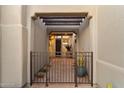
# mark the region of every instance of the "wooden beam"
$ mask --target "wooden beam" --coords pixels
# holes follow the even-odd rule
[[[68,16],[72,17],[70,16],[74,17],[72,16],[79,17],[86,17],[88,14],[88,12],[56,12],[48,13],[50,12],[46,13],[35,13],[35,16],[38,17],[44,17],[57,16],[65,16],[70,17]]]
[[[71,20],[67,20],[69,19],[65,20],[66,19],[62,20],[56,19],[54,20],[50,19],[52,20],[47,20],[43,19],[43,22],[82,22],[82,19],[78,20],[79,19],[76,20],[72,20],[74,19]]]
[[[80,25],[80,23],[45,23],[45,25]]]
[[[31,18],[32,20],[36,20],[38,18],[36,16],[32,16]]]
[[[87,18],[88,20],[92,19],[92,16],[88,16]]]

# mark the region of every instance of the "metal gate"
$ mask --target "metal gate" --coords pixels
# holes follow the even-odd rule
[[[34,83],[45,83],[47,87],[49,84],[50,83],[74,83],[76,88],[78,85],[79,84],[91,84],[92,87],[93,85],[93,52],[78,52],[74,53],[70,52],[66,53],[59,53],[41,52],[31,52],[30,56],[31,60],[30,67],[31,80],[31,84]],[[57,55],[58,54],[60,55]]]

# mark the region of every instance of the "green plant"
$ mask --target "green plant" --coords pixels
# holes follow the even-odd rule
[[[82,55],[79,55],[77,59],[77,75],[80,77],[82,77],[86,75],[87,73],[86,66],[85,68],[84,60]]]
[[[80,56],[82,55],[78,56],[77,61],[77,66],[82,67],[84,66],[84,61],[82,56]]]

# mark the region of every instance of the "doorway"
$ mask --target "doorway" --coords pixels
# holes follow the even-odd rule
[[[48,49],[49,52],[54,54],[54,52],[56,56],[70,56],[71,57],[74,53],[75,52],[77,47],[75,46],[77,46],[76,39],[76,34],[73,32],[51,32],[49,35],[49,42],[48,40],[49,44],[48,43],[49,47],[49,51]]]
[[[86,18],[81,16],[83,15],[75,15],[71,14],[66,16],[66,14],[62,15],[63,14],[57,14],[57,16],[53,15],[55,16],[46,15],[48,16],[42,16],[38,15],[42,20],[43,23],[44,21],[44,26],[51,30],[48,37],[49,37],[48,43],[49,41],[48,48],[49,48],[47,52],[33,51],[31,53],[31,82],[34,83],[45,83],[47,87],[48,85],[48,83],[74,83],[76,87],[77,85],[77,83],[86,84],[93,84],[91,69],[93,72],[92,65],[92,52],[77,52],[77,42],[76,34],[73,32],[74,30],[74,27],[79,28],[80,24],[83,22],[82,19]],[[67,28],[66,31],[60,31],[60,28],[54,28],[51,26],[60,27],[65,27],[65,26],[70,28],[70,26],[73,31],[67,31]],[[83,67],[85,68],[85,75],[81,75],[80,77],[80,72]],[[59,30],[57,31],[53,31],[57,29]],[[41,21],[40,18],[39,20]],[[52,27],[52,31],[51,29]]]
[[[56,45],[55,49],[56,47],[56,56],[59,55],[61,55],[61,44],[62,46],[61,41],[61,36],[56,36],[56,42],[55,47]]]

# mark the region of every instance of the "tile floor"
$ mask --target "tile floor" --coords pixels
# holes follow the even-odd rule
[[[93,84],[95,85],[92,87],[91,86],[90,84],[78,84],[78,87],[75,87],[75,84],[73,83],[60,83],[62,84],[58,83],[51,83],[47,86],[49,87],[46,87],[44,83],[33,83],[31,87],[31,88],[97,88],[97,85]]]

